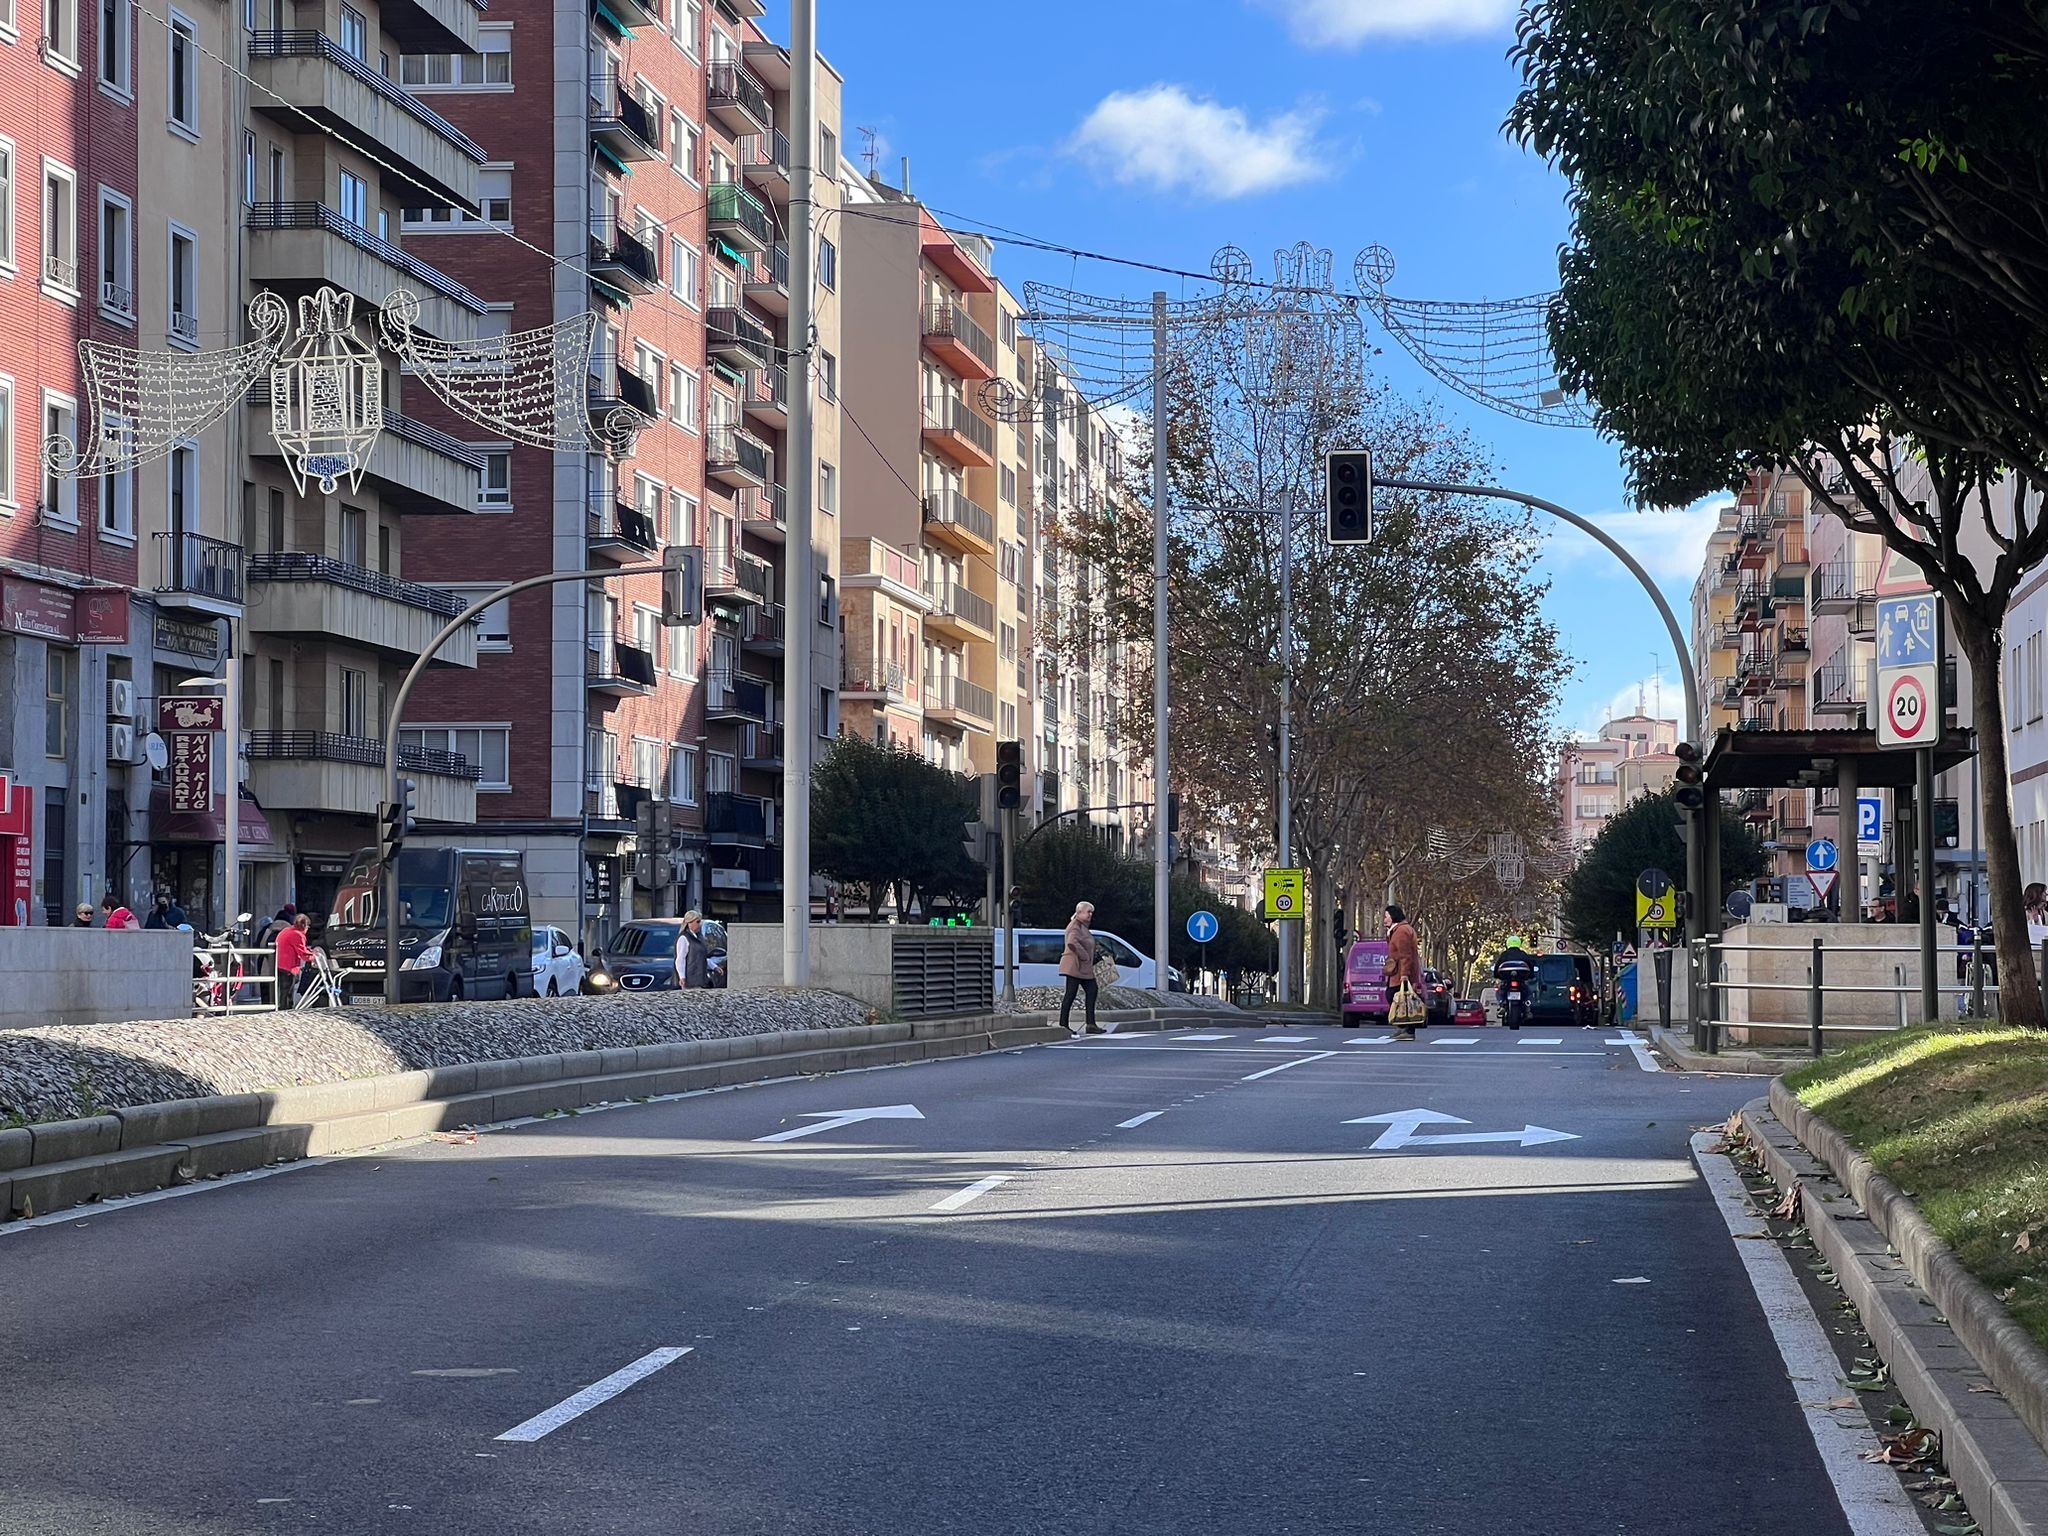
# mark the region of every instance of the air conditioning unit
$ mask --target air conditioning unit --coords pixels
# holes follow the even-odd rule
[[[132,764],[139,761],[138,740],[135,726],[129,722],[109,722],[107,756],[109,763],[122,764]]]
[[[135,682],[131,679],[111,678],[108,682],[108,715],[115,720],[132,720],[135,714],[136,704]]]

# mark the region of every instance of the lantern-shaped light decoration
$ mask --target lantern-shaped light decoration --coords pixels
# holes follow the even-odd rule
[[[303,496],[308,478],[317,479],[322,493],[333,493],[341,476],[348,475],[351,490],[358,488],[383,423],[382,372],[376,353],[353,333],[353,296],[323,286],[315,294],[299,298],[297,332],[270,371],[272,434],[284,454],[296,488]]]

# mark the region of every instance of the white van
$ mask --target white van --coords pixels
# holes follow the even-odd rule
[[[1028,928],[1015,931],[1017,987],[1063,987],[1065,981],[1059,974],[1059,965],[1064,949],[1064,929]],[[1119,971],[1118,985],[1151,989],[1159,986],[1156,964],[1116,934],[1093,930],[1099,953],[1113,959]],[[996,930],[996,987],[999,995],[1003,985],[1002,944],[1011,940],[1009,930]]]

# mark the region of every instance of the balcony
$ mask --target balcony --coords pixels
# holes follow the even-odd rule
[[[744,298],[762,309],[779,317],[787,317],[790,303],[787,245],[777,243],[753,255],[744,289]]]
[[[158,581],[154,589],[159,607],[217,616],[239,617],[244,599],[244,549],[238,544],[191,533],[158,532],[152,535],[158,556]]]
[[[632,294],[645,294],[660,289],[659,259],[655,249],[621,225],[617,217],[597,214],[590,222],[590,270],[614,286]]]
[[[766,722],[768,714],[768,685],[765,680],[744,675],[731,668],[713,667],[706,672],[704,692],[706,720],[715,723]]]
[[[706,549],[703,565],[706,601],[730,604],[765,604],[771,600],[771,569],[766,563],[753,556],[714,544]]]
[[[1806,576],[1802,573],[1791,573],[1780,572],[1772,574],[1768,589],[1768,594],[1777,608],[1781,609],[1794,605],[1803,606],[1807,600],[1808,584]]]
[[[479,213],[480,168],[489,156],[479,144],[451,122],[319,30],[258,31],[249,36],[250,74],[257,87],[249,105],[275,120],[288,133],[305,133],[309,120],[385,167],[431,201]]]
[[[993,339],[959,304],[947,302],[928,307],[923,322],[923,341],[926,351],[960,377],[977,381],[994,378],[996,371],[996,349]]]
[[[709,233],[744,254],[765,251],[774,241],[774,230],[765,206],[739,182],[713,182],[708,189],[707,217]]]
[[[770,484],[759,487],[741,498],[743,532],[778,544],[786,540],[786,523],[784,493],[779,485]]]
[[[772,122],[768,92],[751,70],[738,61],[729,60],[710,64],[706,101],[709,116],[736,136],[763,134],[771,130]]]
[[[586,682],[592,692],[618,697],[645,696],[656,687],[657,675],[654,656],[625,637],[596,632],[589,635],[586,650]]]
[[[422,303],[417,327],[444,341],[476,341],[488,305],[467,287],[319,202],[273,202],[244,205],[245,224],[256,237],[250,243],[251,278],[285,291],[307,291],[326,284],[357,296],[359,320],[368,318],[387,301],[394,288],[416,292]]]
[[[750,135],[740,145],[740,162],[743,177],[749,185],[758,188],[763,196],[776,204],[788,204],[792,191],[790,148],[786,135],[779,130],[772,129],[766,132]]]
[[[857,663],[848,657],[842,660],[841,696],[843,700],[874,700],[915,709],[921,707],[921,696],[901,664],[893,661]]]
[[[715,845],[765,848],[768,844],[769,801],[761,797],[721,791],[706,796],[705,823],[707,839]]]
[[[600,418],[618,408],[630,408],[651,422],[658,415],[653,387],[608,348],[592,351],[589,364],[588,407],[593,418]]]
[[[266,809],[372,817],[387,796],[383,741],[365,736],[318,731],[253,732],[248,740],[249,790]],[[417,815],[424,822],[473,823],[479,767],[458,754],[424,748],[400,746],[398,767],[415,779]]]
[[[1865,701],[1863,680],[1838,652],[1815,671],[1811,707],[1815,715],[1860,715]]]
[[[789,385],[787,365],[777,364],[771,367],[754,369],[750,373],[742,393],[741,406],[744,414],[775,429],[786,428],[789,411]]]
[[[407,54],[447,53],[475,53],[480,47],[480,20],[487,7],[483,0],[389,0],[380,7],[381,25]]]
[[[592,556],[623,564],[640,563],[660,559],[661,539],[654,521],[648,514],[618,499],[614,492],[593,490],[589,493],[587,547]]]
[[[920,256],[948,277],[956,288],[972,294],[993,294],[996,286],[990,272],[990,247],[976,236],[948,231],[927,211],[920,210]]]
[[[648,161],[660,158],[660,125],[654,122],[642,103],[626,90],[615,69],[603,68],[589,75],[589,131],[593,141],[621,162]]]
[[[922,435],[925,443],[957,466],[964,468],[991,468],[995,462],[995,436],[993,426],[962,399],[951,397],[926,403]]]
[[[318,553],[278,551],[250,556],[247,563],[252,600],[246,622],[254,633],[291,637],[305,642],[335,641],[407,660],[425,653],[436,634],[467,607],[467,600],[443,590],[407,581]],[[455,632],[436,654],[432,665],[473,668],[477,662],[477,630],[473,623]]]
[[[766,368],[775,362],[776,349],[773,335],[766,326],[743,309],[731,306],[712,306],[706,314],[706,352],[712,360],[725,362],[738,369],[747,370]]]
[[[957,489],[947,488],[926,493],[923,499],[924,524],[927,535],[943,545],[975,553],[993,553],[995,549],[995,522],[991,513]]]
[[[766,445],[742,428],[728,425],[711,427],[706,434],[705,467],[707,476],[726,485],[745,488],[763,486],[770,478],[770,456]]]
[[[1778,648],[1781,654],[1796,654],[1803,657],[1810,653],[1810,643],[1806,628],[1789,625],[1780,625]]]
[[[1763,595],[1763,583],[1754,577],[1744,580],[1737,589],[1735,608],[1738,615],[1753,613],[1759,608]]]
[[[1853,610],[1859,600],[1873,598],[1876,575],[1874,563],[1853,563],[1838,557],[1812,570],[1810,583],[1811,610],[1816,616],[1845,614]]]
[[[1742,631],[1739,625],[1725,623],[1715,627],[1712,639],[1712,643],[1715,648],[1734,648],[1740,645]]]
[[[1810,558],[1803,532],[1787,531],[1779,534],[1776,545],[1776,575],[1780,577],[1807,575],[1810,569]]]
[[[783,728],[779,725],[748,723],[742,729],[741,768],[750,771],[780,773],[784,767]]]
[[[386,507],[405,515],[473,514],[477,511],[486,453],[415,418],[387,410],[365,469],[365,481],[374,486]],[[266,381],[253,387],[248,396],[252,414],[247,440],[250,451],[258,457],[281,458],[282,453],[270,431],[270,390]]]
[[[928,582],[923,589],[932,603],[932,610],[925,620],[927,631],[961,641],[985,642],[994,638],[996,618],[994,603],[962,586],[949,582]]]
[[[990,690],[956,675],[943,678],[927,677],[925,681],[925,718],[934,723],[987,733],[992,731],[995,714],[994,696]]]
[[[1850,634],[1858,638],[1869,639],[1875,635],[1877,602],[1873,595],[1860,598],[1844,611],[1845,626]]]
[[[1738,675],[1746,694],[1756,695],[1769,691],[1776,678],[1776,657],[1769,650],[1754,650],[1741,655],[1738,666]]]
[[[747,610],[740,624],[740,642],[743,649],[757,654],[779,656],[785,652],[785,608],[777,604],[756,606]]]
[[[1763,789],[1752,788],[1742,790],[1737,798],[1737,806],[1746,821],[1763,823],[1773,820],[1774,809],[1770,793]]]

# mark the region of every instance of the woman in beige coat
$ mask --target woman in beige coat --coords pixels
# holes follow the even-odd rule
[[[1094,905],[1085,901],[1078,904],[1066,929],[1059,973],[1065,980],[1065,992],[1061,1012],[1061,1026],[1073,1034],[1070,1016],[1077,991],[1085,997],[1086,1033],[1107,1033],[1096,1023],[1096,1006],[1098,987],[1096,979],[1097,947],[1091,929]]]

